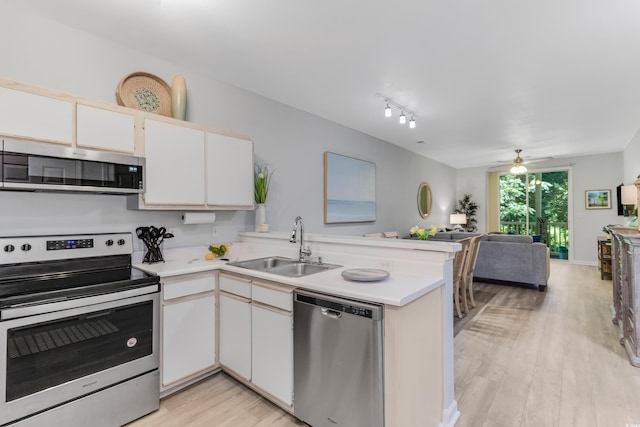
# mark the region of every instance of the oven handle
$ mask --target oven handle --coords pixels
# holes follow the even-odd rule
[[[109,315],[114,311],[110,309],[99,312],[96,312],[91,314],[84,317],[86,319],[91,319]]]
[[[156,284],[148,286],[109,293],[60,301],[3,309],[0,313],[0,321],[25,317],[65,310],[119,300],[126,298],[159,292],[159,284]]]

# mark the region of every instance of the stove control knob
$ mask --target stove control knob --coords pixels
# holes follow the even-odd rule
[[[32,248],[33,247],[29,244],[24,244],[21,246],[21,250],[27,252],[25,251],[30,251]]]
[[[108,246],[112,246],[114,243],[115,242],[111,239],[109,239],[106,241],[106,245]]]
[[[15,248],[13,245],[9,244],[4,246],[4,251],[8,253],[12,252],[16,249]]]
[[[123,239],[119,239],[117,242],[117,243],[119,246],[123,246],[125,244],[125,240]]]

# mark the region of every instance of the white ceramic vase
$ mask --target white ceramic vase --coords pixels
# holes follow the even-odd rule
[[[258,204],[255,210],[255,231],[257,232],[264,231],[268,230],[267,226],[266,215],[266,208],[265,204]]]
[[[184,76],[180,75],[175,75],[172,82],[171,91],[171,106],[172,116],[177,119],[184,120],[186,113],[186,84]]]

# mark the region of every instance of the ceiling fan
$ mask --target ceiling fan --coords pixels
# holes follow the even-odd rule
[[[520,151],[521,153],[522,149],[517,149],[515,150],[516,154],[516,157],[513,162],[513,166],[510,168],[510,172],[517,175],[522,174],[527,172],[527,168],[523,165],[523,160],[520,156]]]
[[[489,168],[491,170],[504,170],[506,165],[512,165],[508,172],[518,175],[526,173],[527,169],[525,165],[553,159],[553,157],[549,157],[539,158],[534,159],[524,158],[520,156],[522,149],[515,149],[516,156],[513,160],[507,161],[499,161],[500,164]]]

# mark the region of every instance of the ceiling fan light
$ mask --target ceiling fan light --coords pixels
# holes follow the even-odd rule
[[[405,124],[406,122],[406,117],[404,113],[405,112],[401,112],[401,114],[399,118],[399,123],[401,124]]]
[[[518,175],[523,174],[527,172],[527,168],[524,166],[520,164],[516,165],[514,165],[510,170],[511,173]]]
[[[519,174],[523,174],[527,172],[527,168],[521,164],[524,162],[520,156],[521,149],[516,149],[515,151],[517,155],[515,159],[512,167],[510,170],[511,173],[519,175]]]
[[[391,117],[392,114],[391,109],[388,103],[387,103],[384,111],[385,117]]]

